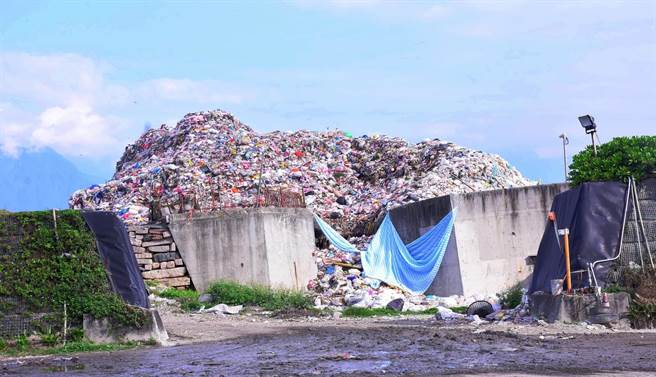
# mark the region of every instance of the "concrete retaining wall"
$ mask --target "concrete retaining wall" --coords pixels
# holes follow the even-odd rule
[[[190,220],[187,215],[172,215],[169,227],[181,254],[194,286],[198,290],[205,290],[212,281],[226,279],[248,284],[260,284],[273,287],[293,289],[303,289],[309,280],[316,277],[317,269],[313,256],[314,246],[313,215],[307,209],[295,208],[252,208],[248,209],[227,209],[217,213],[196,216]]]
[[[452,209],[458,209],[451,241],[436,280],[426,293],[446,296],[455,294],[462,295],[493,295],[519,281],[524,281],[532,271],[532,267],[526,265],[526,257],[536,254],[546,222],[546,218],[554,196],[568,189],[568,184],[551,184],[463,194],[456,194],[422,201],[392,210],[391,214],[393,222],[404,242],[410,242],[424,233]]]

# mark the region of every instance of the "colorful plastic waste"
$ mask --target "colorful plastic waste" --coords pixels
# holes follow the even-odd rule
[[[441,195],[527,185],[532,183],[499,156],[469,149],[436,139],[412,145],[401,138],[380,135],[353,137],[352,133],[336,130],[319,132],[309,131],[257,133],[226,111],[216,110],[188,114],[173,128],[163,125],[159,128],[147,130],[136,142],[127,146],[111,181],[74,192],[70,200],[71,207],[115,211],[130,224],[146,223],[155,217],[161,207],[163,216],[173,211],[208,210],[230,207],[249,207],[263,204],[265,192],[280,191],[297,193],[308,207],[345,235],[359,235],[385,209]]]

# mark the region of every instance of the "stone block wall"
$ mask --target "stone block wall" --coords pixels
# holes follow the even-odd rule
[[[144,280],[149,281],[156,281],[170,287],[174,287],[179,289],[183,289],[191,287],[191,281],[184,263],[176,244],[167,226],[162,224],[151,225],[135,226],[130,226],[128,229],[130,238],[136,258]]]

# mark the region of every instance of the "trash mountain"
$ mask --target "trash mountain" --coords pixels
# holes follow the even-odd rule
[[[386,209],[420,200],[448,194],[522,186],[533,184],[499,156],[469,149],[438,139],[411,144],[401,138],[378,135],[355,137],[344,131],[309,131],[257,133],[226,111],[217,110],[187,114],[173,129],[163,125],[158,129],[147,130],[134,144],[128,145],[117,165],[113,179],[103,184],[76,191],[69,200],[71,207],[114,211],[129,224],[145,223],[171,211],[208,210],[230,207],[251,207],[261,205],[305,205],[346,235],[360,235]]]

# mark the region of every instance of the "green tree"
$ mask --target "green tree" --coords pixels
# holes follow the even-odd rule
[[[588,146],[586,149],[573,156],[573,161],[570,167],[570,179],[573,185],[578,185],[585,182],[598,181],[625,181],[629,176],[633,176],[637,181],[649,175],[656,174],[656,136],[634,136],[632,137],[618,137],[597,147],[597,155],[595,156],[592,146]]]

